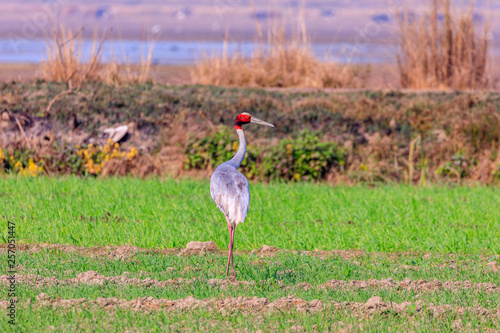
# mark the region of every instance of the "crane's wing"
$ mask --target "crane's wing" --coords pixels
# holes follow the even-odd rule
[[[212,198],[221,212],[228,216],[230,221],[237,224],[244,222],[248,211],[250,200],[250,193],[247,179],[237,170],[231,166],[227,166],[222,164],[215,171],[211,178],[210,189]]]

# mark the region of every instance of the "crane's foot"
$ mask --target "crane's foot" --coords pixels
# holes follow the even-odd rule
[[[228,257],[228,262],[226,270],[226,278],[232,281],[234,281],[236,276],[235,271],[233,265],[233,259],[232,252],[230,249],[230,253]],[[231,267],[230,273],[229,275],[229,270]]]

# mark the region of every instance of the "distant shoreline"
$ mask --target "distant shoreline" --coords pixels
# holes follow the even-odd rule
[[[108,39],[103,46],[103,62],[111,61],[121,63],[140,63],[142,57],[148,53],[149,47],[153,44],[152,63],[162,65],[177,65],[192,64],[206,56],[221,55],[225,50],[229,55],[237,53],[250,57],[258,48],[267,47],[259,42],[251,41],[230,41],[226,44],[222,41],[191,41],[159,40],[155,41],[133,40],[124,40]],[[364,63],[395,63],[397,44],[381,43],[362,43],[338,42],[334,43],[316,42],[311,42],[306,45],[318,59],[328,62],[359,64]],[[0,38],[0,63],[38,63],[43,60],[46,49],[46,43],[44,39],[12,40]],[[83,58],[89,57],[93,42],[92,40],[82,39]]]
[[[221,42],[226,39],[233,42],[253,42],[258,40],[257,31],[252,29],[244,31],[239,31],[236,29],[231,29],[227,35],[223,32],[219,33],[196,31],[187,31],[181,34],[173,33],[169,31],[164,31],[156,35],[152,35],[145,37],[143,33],[136,31],[121,33],[111,32],[108,40],[125,41],[146,40],[171,41],[178,41],[201,42],[207,41],[214,42]],[[356,41],[356,35],[351,31],[342,31],[333,33],[329,31],[312,31],[308,37],[308,41],[314,43],[347,43]],[[362,43],[393,44],[397,43],[397,37],[396,33],[383,32],[384,34],[379,35],[367,41],[363,40],[358,42]],[[5,30],[0,28],[0,39],[26,40],[21,31],[9,30]],[[82,33],[83,39],[93,39],[93,29],[88,29]],[[32,39],[44,39],[47,37],[42,33],[37,33]],[[266,36],[267,31],[263,28],[263,35]],[[103,32],[101,28],[99,32],[100,37]],[[291,32],[286,35],[291,36]]]

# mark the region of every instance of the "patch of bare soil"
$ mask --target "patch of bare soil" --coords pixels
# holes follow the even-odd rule
[[[338,280],[331,280],[318,286],[320,289],[340,289],[355,290],[371,288],[391,289],[413,291],[424,291],[447,290],[455,291],[460,290],[472,290],[494,292],[500,291],[500,287],[492,283],[473,283],[469,281],[447,281],[443,282],[436,279],[432,281],[420,280],[414,280],[406,279],[402,281],[395,281],[391,278],[383,280],[378,280],[374,279],[357,281],[357,280],[346,281]]]
[[[92,285],[103,285],[106,283],[124,285],[132,285],[148,287],[153,286],[163,288],[167,286],[175,286],[188,285],[196,283],[206,283],[211,286],[216,286],[222,289],[229,286],[246,287],[254,285],[254,282],[244,281],[232,281],[221,279],[208,279],[208,280],[193,278],[189,279],[181,278],[177,278],[160,281],[152,279],[148,277],[144,279],[134,278],[128,278],[126,273],[119,276],[104,276],[94,271],[88,271],[78,275],[74,278],[66,279],[59,279],[55,277],[43,277],[35,275],[15,275],[16,283],[20,284],[24,284],[38,288],[50,286],[64,286],[81,284]],[[9,275],[2,275],[0,278],[0,283],[10,284]]]
[[[301,255],[309,255],[321,257],[340,256],[345,259],[350,259],[358,257],[367,255],[367,252],[360,250],[333,250],[327,251],[321,250],[307,251],[285,250],[279,249],[273,246],[263,245],[261,248],[250,251],[252,253],[262,256],[273,256],[280,253],[286,252],[297,253]]]
[[[307,301],[291,295],[272,301],[266,298],[250,297],[230,297],[222,299],[197,299],[192,296],[176,300],[156,299],[152,297],[145,297],[129,300],[114,298],[98,298],[94,300],[85,298],[75,299],[53,299],[45,293],[40,293],[33,304],[29,301],[24,304],[20,304],[21,307],[32,305],[57,309],[65,309],[78,308],[88,310],[95,308],[102,308],[110,310],[119,309],[138,311],[190,311],[199,309],[218,312],[222,314],[229,314],[235,311],[249,313],[294,311],[305,312],[317,312],[327,310],[332,310],[348,312],[353,316],[371,316],[375,314],[397,314],[405,316],[427,315],[433,317],[460,316],[472,313],[490,320],[500,320],[500,309],[489,309],[478,305],[469,307],[462,307],[447,305],[424,304],[420,302],[404,302],[400,303],[386,302],[379,296],[374,296],[364,303],[360,302],[349,302],[323,301],[317,300]],[[0,301],[0,307],[4,309],[8,306],[9,301]]]
[[[163,249],[148,249],[125,245],[125,246],[86,247],[57,244],[22,244],[18,245],[18,250],[25,252],[32,252],[37,253],[43,250],[47,250],[58,251],[66,253],[76,253],[86,256],[105,256],[111,259],[128,259],[139,253],[149,253],[169,255],[175,254],[182,255],[194,255],[221,252],[227,252],[219,250],[215,243],[211,241],[204,242],[190,241],[184,249],[179,248]],[[333,256],[341,256],[346,259],[367,255],[367,253],[361,250],[344,250],[322,251],[299,251],[281,250],[275,247],[264,245],[262,248],[250,251],[235,251],[236,255],[250,252],[262,256],[273,256],[277,254],[286,252],[299,253],[302,255],[313,255],[322,257]],[[7,244],[0,244],[0,254],[7,253]]]
[[[64,286],[81,284],[94,285],[103,285],[106,283],[124,285],[132,285],[148,287],[152,286],[162,288],[169,286],[178,286],[205,283],[211,286],[223,289],[230,286],[242,288],[246,288],[256,285],[251,281],[231,281],[223,279],[181,278],[177,278],[165,280],[155,280],[148,277],[144,279],[134,278],[128,278],[126,273],[119,276],[105,276],[93,271],[88,271],[78,275],[74,278],[66,279],[59,279],[55,277],[43,277],[29,274],[25,275],[15,275],[17,283],[29,285],[37,288],[56,285]],[[452,291],[465,290],[492,292],[500,292],[500,287],[492,283],[473,283],[469,281],[447,281],[443,282],[438,280],[429,281],[423,280],[414,280],[406,279],[402,281],[395,281],[391,278],[380,280],[373,279],[360,281],[356,280],[345,281],[341,280],[331,280],[317,286],[302,282],[294,286],[284,284],[280,281],[276,281],[282,288],[290,290],[295,288],[307,290],[315,288],[325,290],[335,289],[348,290],[379,289],[385,289],[415,291],[427,291],[448,290]],[[0,282],[7,284],[11,283],[8,275],[1,275]]]
[[[263,245],[260,249],[252,250],[251,253],[254,253],[262,255],[271,255],[277,253],[275,252],[279,252],[279,249],[273,246]]]
[[[148,253],[168,255],[178,254],[179,255],[194,255],[210,253],[225,253],[228,251],[221,251],[213,241],[203,242],[193,241],[188,243],[184,249],[179,248],[161,249],[149,249],[126,245],[122,246],[86,247],[58,244],[18,244],[18,250],[22,252],[30,252],[37,253],[43,250],[47,250],[58,251],[66,253],[77,253],[81,255],[94,257],[95,256],[105,256],[111,259],[129,259],[138,253]],[[236,254],[240,254],[253,253],[262,256],[272,256],[282,253],[291,253],[303,255],[309,255],[321,257],[338,256],[348,259],[364,256],[370,254],[362,250],[342,250],[320,251],[321,250],[308,251],[284,250],[271,246],[265,245],[259,249],[248,251],[235,251]],[[375,255],[397,257],[404,255],[400,253],[378,253]],[[7,244],[0,244],[0,255],[7,252]]]
[[[51,244],[42,243],[42,244],[18,244],[18,250],[22,252],[28,252],[37,253],[43,250],[58,251],[65,253],[77,253],[83,256],[88,256],[93,257],[104,256],[110,259],[114,259],[118,260],[123,259],[129,259],[139,253],[148,253],[168,255],[178,254],[182,250],[177,248],[169,249],[146,249],[128,245],[122,246],[85,247],[75,246],[71,245]],[[0,244],[0,254],[7,253],[7,244]]]
[[[204,242],[192,241],[187,244],[185,248],[150,249],[127,245],[119,246],[85,247],[60,244],[49,244],[45,243],[37,244],[18,244],[18,250],[22,252],[30,252],[37,253],[43,250],[59,251],[66,253],[77,253],[84,256],[92,256],[90,257],[104,256],[110,259],[129,259],[138,253],[169,255],[204,255],[208,253],[219,253],[223,255],[227,255],[227,251],[219,249],[214,242],[210,241]],[[264,245],[259,249],[248,251],[235,251],[235,254],[244,254],[251,253],[256,254],[262,257],[273,256],[279,254],[288,253],[326,258],[334,256],[339,256],[345,259],[353,259],[366,256],[374,256],[384,258],[397,259],[410,256],[421,257],[425,260],[431,259],[432,254],[409,252],[372,253],[361,250],[318,250],[310,251],[279,249],[273,246]],[[492,256],[484,256],[480,259],[484,260],[489,270],[498,271],[498,265],[497,261],[486,262]],[[7,253],[8,244],[0,244],[0,254]],[[418,266],[403,266],[401,268],[418,270]],[[447,255],[438,255],[451,259],[455,258],[455,254],[449,254]],[[449,265],[446,263],[442,266],[456,268],[456,265]],[[500,260],[500,255],[496,255],[495,258]]]

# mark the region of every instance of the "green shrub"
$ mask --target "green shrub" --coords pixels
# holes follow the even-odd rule
[[[201,139],[192,139],[188,140],[185,151],[186,157],[184,164],[185,170],[196,169],[205,169],[210,168],[214,169],[222,163],[231,159],[238,149],[238,138],[228,129],[224,127],[212,135]],[[251,179],[255,178],[257,173],[256,160],[257,152],[253,146],[248,145],[244,160],[240,168],[241,172]]]
[[[451,161],[446,162],[445,164],[436,169],[435,173],[438,175],[448,177],[461,179],[467,176],[470,164],[468,159],[462,151],[458,151],[455,155],[452,156]]]
[[[301,132],[297,139],[291,139],[281,140],[277,146],[272,146],[267,149],[264,156],[263,161],[259,168],[261,176],[267,180],[283,179],[296,181],[303,180],[319,180],[325,176],[332,166],[344,165],[344,153],[339,149],[335,143],[327,142],[320,142],[319,137],[306,130]]]
[[[259,150],[252,146],[248,146],[246,156],[240,168],[241,172],[251,179],[272,180],[283,179],[296,181],[303,180],[318,180],[324,177],[333,165],[344,165],[344,154],[334,143],[320,142],[319,137],[307,131],[303,131],[297,139],[281,140],[277,146],[269,146]],[[189,140],[185,150],[186,155],[185,164],[185,169],[201,169],[214,168],[220,164],[232,158],[238,149],[238,143],[236,137],[228,129],[222,128],[213,135],[200,139],[193,139]]]

